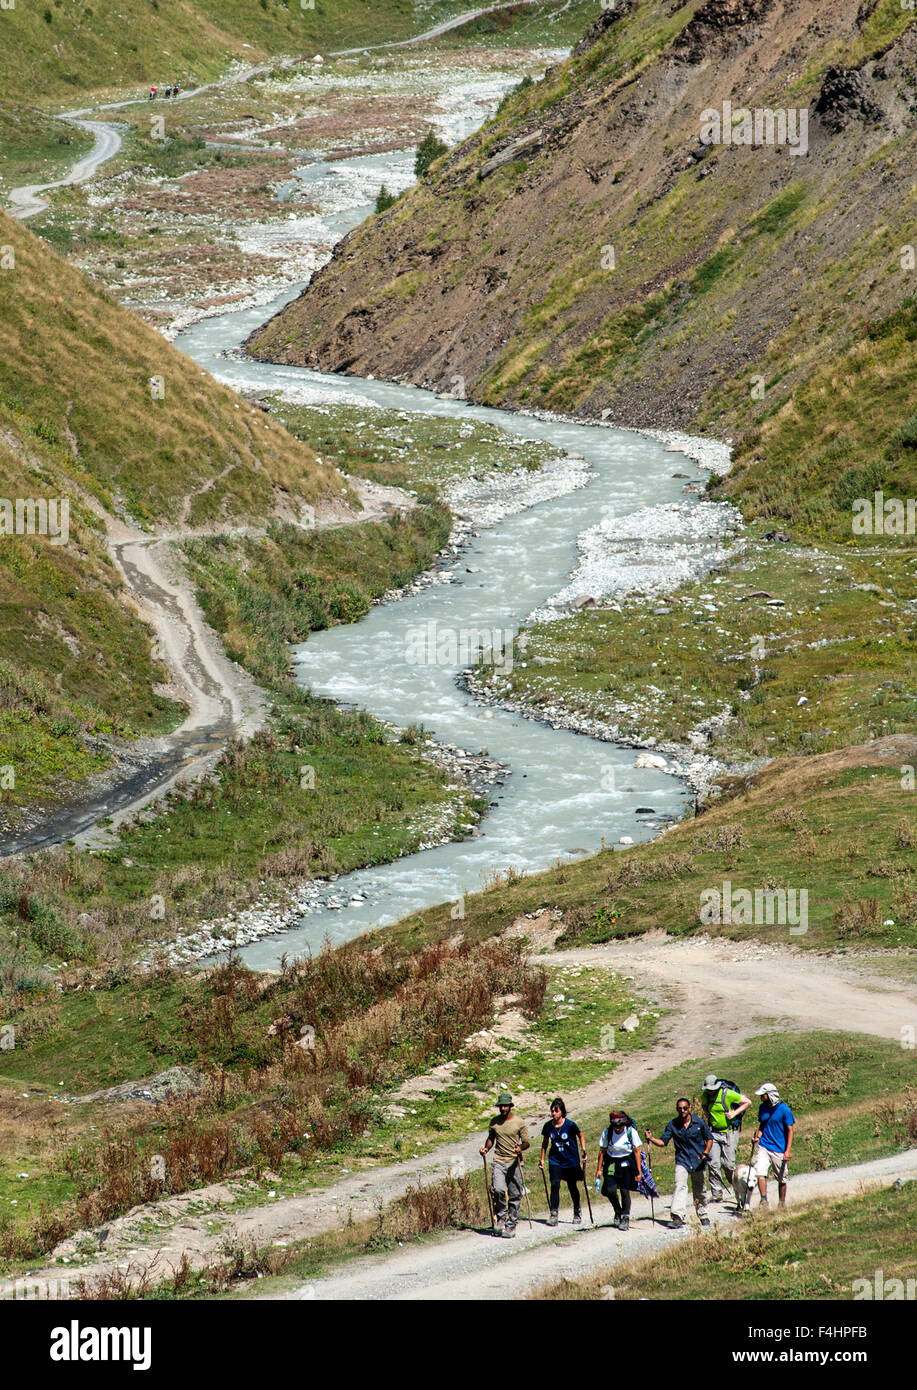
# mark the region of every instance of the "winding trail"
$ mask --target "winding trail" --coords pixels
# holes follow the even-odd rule
[[[49,200],[38,195],[54,189],[88,182],[101,166],[117,153],[122,143],[121,137],[114,125],[102,121],[78,119],[68,113],[65,119],[94,135],[95,145],[88,155],[74,164],[66,175],[59,179],[48,183],[16,187],[11,192],[7,212],[13,217],[21,221],[25,221],[48,208]]]
[[[290,68],[309,62],[309,57],[280,59],[246,68],[216,81],[181,91],[178,97],[151,102],[147,95],[65,112],[59,116],[95,136],[95,145],[88,155],[77,161],[62,178],[42,184],[20,186],[11,190],[6,211],[21,222],[27,220],[48,208],[49,200],[40,196],[55,189],[88,182],[101,166],[117,154],[122,144],[121,135],[113,123],[88,118],[88,112],[111,111],[137,105],[150,105],[153,110],[168,108],[173,100],[185,101],[207,92],[238,84],[278,68]],[[534,4],[537,0],[508,0],[501,4],[470,10],[407,39],[332,51],[330,57],[349,56],[395,48],[410,47],[440,36],[489,14]]]
[[[871,977],[868,984],[858,982],[837,960],[784,949],[712,939],[679,940],[659,937],[537,956],[547,964],[591,964],[634,974],[636,989],[663,991],[671,1008],[658,1042],[625,1058],[615,1070],[567,1096],[571,1114],[625,1100],[640,1085],[668,1069],[732,1049],[751,1036],[775,1030],[822,1028],[899,1039],[902,1022],[917,1018],[917,986]],[[409,1185],[444,1178],[458,1161],[473,1173],[480,1171],[480,1130],[434,1148],[426,1155],[351,1173],[321,1187],[239,1211],[220,1211],[245,1193],[224,1183],[140,1207],[108,1224],[99,1235],[100,1253],[78,1270],[89,1281],[116,1268],[163,1278],[185,1258],[196,1269],[219,1257],[225,1242],[266,1244],[302,1240],[366,1218],[404,1194]],[[489,1232],[460,1232],[432,1245],[415,1246],[355,1265],[280,1296],[298,1298],[465,1298],[488,1297],[493,1289],[510,1298],[565,1270],[559,1254],[548,1259],[538,1251],[546,1243],[565,1242],[572,1229],[536,1223],[532,1234],[523,1223],[515,1242],[491,1240]],[[586,1258],[600,1265],[620,1255],[644,1253],[678,1237],[677,1233],[652,1227],[644,1199],[635,1198],[635,1222],[628,1237],[605,1225],[576,1233],[576,1269],[582,1272]],[[855,1193],[861,1186],[917,1174],[917,1150],[854,1167],[794,1177],[789,1199]],[[544,1103],[524,1104],[519,1107],[533,1128],[545,1120]],[[62,1268],[55,1263],[31,1276],[39,1286],[60,1278]],[[608,1223],[611,1208],[593,1203],[598,1221]],[[763,1018],[772,1000],[779,1001],[780,1018]],[[324,1157],[329,1173],[337,1169],[339,1160]],[[71,1256],[74,1248],[68,1243],[56,1253]],[[537,1183],[530,1158],[530,1182]]]

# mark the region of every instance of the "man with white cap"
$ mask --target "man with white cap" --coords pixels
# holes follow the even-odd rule
[[[713,1134],[713,1143],[708,1160],[711,1200],[717,1202],[723,1200],[725,1184],[734,1185],[737,1149],[740,1130],[734,1123],[751,1105],[751,1099],[718,1078],[714,1072],[705,1077],[703,1084],[703,1114]]]
[[[789,1106],[780,1100],[777,1087],[769,1081],[757,1089],[754,1093],[762,1098],[758,1114],[758,1126],[754,1137],[759,1143],[755,1168],[761,1203],[767,1205],[767,1180],[769,1171],[773,1171],[778,1183],[779,1205],[785,1206],[788,1175],[788,1166],[792,1145],[795,1126],[795,1117]]]

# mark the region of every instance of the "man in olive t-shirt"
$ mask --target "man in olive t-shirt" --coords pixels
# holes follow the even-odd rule
[[[523,1188],[521,1157],[524,1150],[530,1147],[530,1140],[525,1120],[513,1113],[513,1099],[509,1093],[503,1092],[498,1097],[499,1114],[491,1120],[487,1139],[479,1151],[485,1156],[493,1147],[492,1182],[496,1234],[510,1238],[514,1237]]]

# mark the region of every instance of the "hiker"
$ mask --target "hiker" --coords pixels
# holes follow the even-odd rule
[[[609,1113],[609,1126],[602,1132],[595,1176],[597,1180],[602,1176],[601,1191],[611,1203],[615,1213],[612,1226],[623,1231],[628,1231],[631,1206],[631,1191],[642,1176],[641,1142],[636,1127],[624,1111],[614,1110]]]
[[[180,89],[179,85],[175,82],[173,85],[173,91],[172,93],[174,99],[179,95]]]
[[[788,1167],[796,1122],[794,1114],[788,1105],[780,1100],[778,1089],[773,1083],[764,1083],[754,1094],[762,1097],[758,1113],[758,1126],[754,1137],[759,1143],[755,1168],[761,1204],[768,1205],[767,1188],[768,1169],[772,1170],[778,1182],[779,1207],[786,1206]]]
[[[578,1144],[584,1166],[586,1157],[586,1149],[579,1126],[568,1117],[563,1099],[556,1096],[550,1106],[551,1118],[542,1128],[542,1146],[539,1165],[543,1172],[546,1151],[550,1148],[548,1169],[550,1185],[550,1204],[549,1225],[558,1225],[559,1202],[561,1182],[565,1181],[573,1203],[573,1224],[581,1224],[581,1202],[578,1184],[580,1180],[585,1181],[584,1172],[577,1149]]]
[[[157,93],[157,89],[155,85],[152,85],[150,91],[150,99],[152,100],[156,98]]]
[[[683,1096],[676,1101],[676,1117],[669,1121],[660,1139],[647,1128],[646,1137],[649,1142],[659,1147],[666,1147],[671,1140],[675,1149],[675,1176],[671,1210],[671,1228],[676,1229],[685,1226],[688,1184],[690,1179],[694,1203],[702,1228],[708,1229],[711,1224],[707,1215],[709,1192],[706,1176],[706,1164],[713,1142],[713,1134],[706,1121],[691,1114],[690,1101]]]
[[[164,93],[165,98],[167,99],[171,97],[171,86],[167,86]]]
[[[499,1114],[490,1121],[488,1136],[480,1151],[484,1157],[493,1146],[495,1151],[492,1166],[492,1187],[495,1221],[495,1234],[509,1238],[515,1237],[519,1207],[523,1193],[522,1152],[530,1147],[530,1140],[525,1120],[513,1113],[513,1099],[511,1093],[503,1092],[497,1098]]]
[[[713,1202],[723,1201],[725,1184],[733,1186],[738,1205],[742,1204],[735,1182],[738,1143],[741,1127],[741,1117],[751,1105],[751,1099],[740,1092],[729,1082],[719,1079],[715,1073],[709,1073],[703,1083],[703,1114],[713,1134],[713,1143],[709,1158],[711,1198]]]

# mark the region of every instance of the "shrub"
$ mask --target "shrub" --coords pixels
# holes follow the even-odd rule
[[[861,899],[854,901],[845,894],[843,904],[836,912],[833,919],[838,928],[838,936],[845,939],[882,934],[882,922],[878,898]]]
[[[431,127],[418,146],[415,158],[414,171],[416,177],[420,178],[424,176],[434,161],[446,152],[449,147],[439,139],[435,132]]]
[[[381,213],[391,207],[397,200],[397,195],[390,192],[383,183],[377,196],[375,204],[375,213]]]

